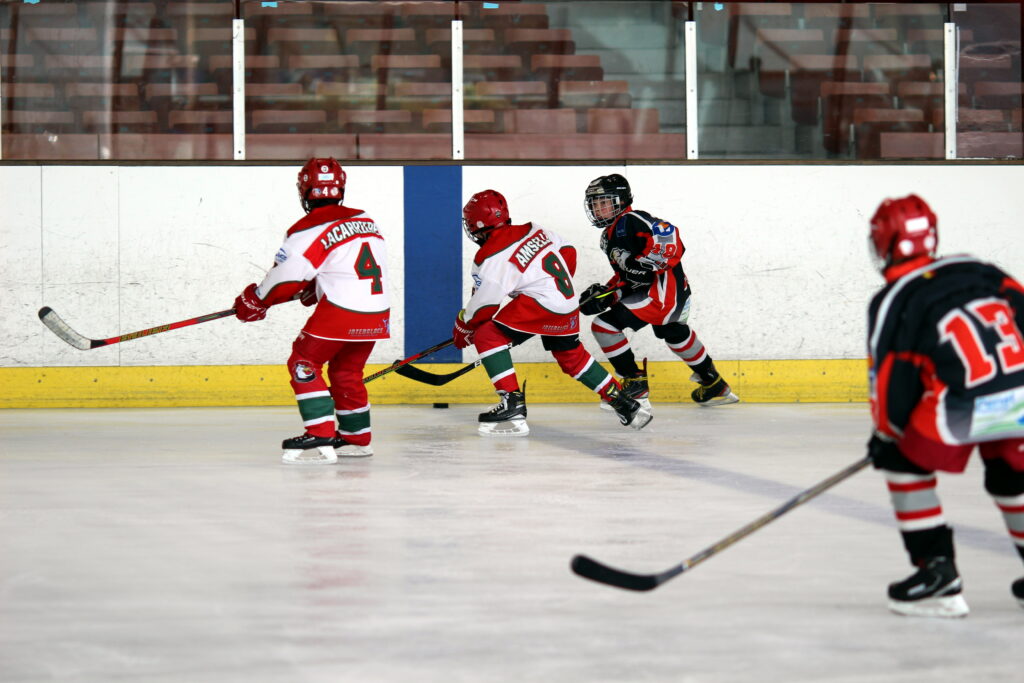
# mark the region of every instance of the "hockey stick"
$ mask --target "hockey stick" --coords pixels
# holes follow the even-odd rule
[[[38,315],[43,324],[62,340],[79,350],[87,350],[169,331],[229,316],[235,313],[234,308],[224,310],[172,323],[162,325],[105,339],[90,339],[73,330],[58,314],[49,307],[44,307],[39,310]]]
[[[872,462],[870,457],[865,457],[799,494],[785,503],[666,571],[653,574],[636,574],[614,568],[583,555],[577,555],[572,559],[571,566],[572,571],[583,578],[616,587],[636,591],[650,591],[725,549],[800,505],[808,501],[863,469]]]
[[[396,371],[410,363],[434,353],[454,343],[454,339],[450,338],[437,344],[402,360],[397,360],[390,366],[368,376],[363,379],[364,384],[394,371]]]

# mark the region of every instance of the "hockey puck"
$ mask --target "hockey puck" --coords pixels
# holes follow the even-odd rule
[[[433,403],[433,408],[438,409],[446,409],[450,406],[449,405],[448,403]]]

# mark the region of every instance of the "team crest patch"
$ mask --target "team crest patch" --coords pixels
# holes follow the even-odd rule
[[[316,378],[316,374],[312,366],[304,362],[297,362],[293,369],[293,378],[295,382],[302,383],[307,383],[312,381]]]
[[[274,258],[275,263],[278,264],[284,263],[287,259],[288,255],[284,248],[279,249]]]

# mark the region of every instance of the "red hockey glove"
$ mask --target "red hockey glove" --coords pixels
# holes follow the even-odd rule
[[[265,319],[268,307],[260,298],[256,293],[257,284],[251,282],[236,299],[234,303],[235,314],[238,319],[244,322],[250,322]]]
[[[465,309],[459,311],[453,329],[453,334],[454,344],[457,349],[463,349],[467,347],[472,343],[472,339],[474,334],[474,330],[470,328],[464,319]]]
[[[316,281],[313,280],[300,292],[298,297],[303,306],[309,307],[316,305],[318,301],[316,293]]]

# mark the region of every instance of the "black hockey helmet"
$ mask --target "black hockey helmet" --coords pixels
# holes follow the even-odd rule
[[[602,229],[612,224],[621,213],[631,206],[633,198],[629,184],[625,177],[619,174],[612,174],[594,179],[588,186],[585,193],[584,208],[589,221],[596,227]]]

